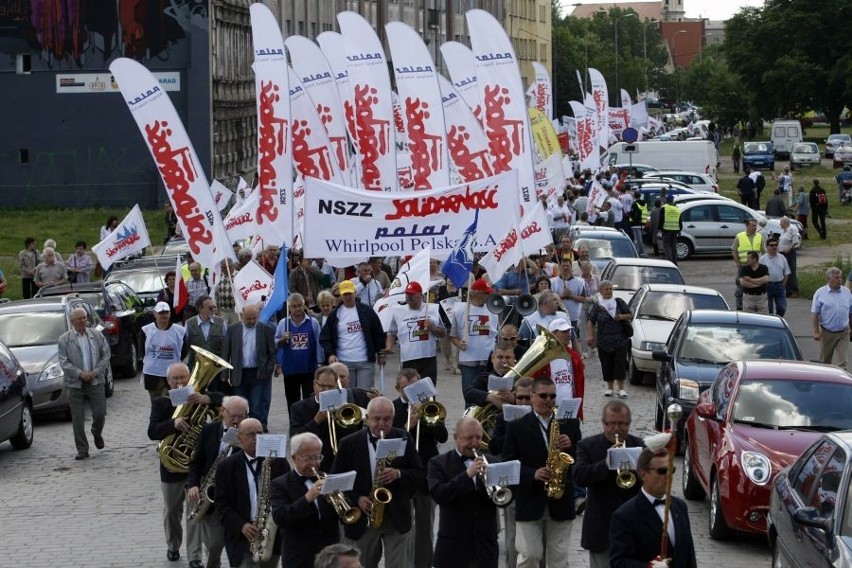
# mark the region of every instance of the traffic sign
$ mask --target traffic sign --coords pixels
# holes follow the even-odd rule
[[[629,127],[622,131],[622,140],[627,143],[635,143],[638,139],[638,132],[635,128]]]

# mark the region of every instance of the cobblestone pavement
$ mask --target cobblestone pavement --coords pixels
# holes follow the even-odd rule
[[[109,399],[104,451],[93,450],[93,458],[77,463],[70,424],[56,417],[37,420],[33,448],[16,453],[9,444],[0,445],[0,500],[3,512],[0,530],[4,536],[4,554],[0,566],[45,567],[59,564],[69,567],[165,567],[187,566],[184,550],[180,562],[167,562],[161,518],[162,504],[155,447],[146,437],[149,399],[137,380],[117,380],[115,396]],[[741,536],[729,542],[712,541],[707,535],[707,502],[689,502],[691,522],[700,566],[752,567],[769,563],[770,555],[764,538]],[[729,260],[695,260],[680,265],[688,282],[717,287],[733,302],[732,266]],[[600,409],[604,401],[598,361],[588,359],[584,435],[600,432]],[[631,387],[629,402],[634,414],[633,433],[643,436],[652,432],[654,393],[653,386]],[[809,330],[808,301],[792,300],[788,317],[807,360],[817,355]],[[461,412],[460,377],[442,371],[438,380],[439,398],[448,408],[450,428]],[[270,430],[274,433],[287,432],[288,423],[282,383],[276,380]],[[587,554],[579,547],[581,517],[576,520],[571,538],[572,544],[567,566],[588,566]],[[396,360],[389,361],[385,393],[393,397],[390,369],[397,368]],[[675,493],[679,495],[680,475],[675,478]]]

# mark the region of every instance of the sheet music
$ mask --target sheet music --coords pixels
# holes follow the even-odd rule
[[[503,416],[505,421],[508,422],[515,420],[524,416],[532,411],[532,407],[527,405],[503,404]]]
[[[231,427],[223,433],[223,436],[221,442],[226,445],[235,445],[237,438],[237,433],[238,431],[236,427]]]
[[[556,416],[558,420],[563,420],[571,418],[577,418],[580,406],[582,402],[582,398],[573,398],[569,399],[559,399],[557,405],[557,412]]]
[[[512,460],[512,461],[493,463],[487,464],[487,477],[489,485],[497,485],[503,487],[520,484],[520,460]]]
[[[615,470],[619,468],[619,466],[625,462],[629,462],[630,466],[630,469],[635,470],[637,467],[638,460],[643,448],[639,447],[635,447],[633,448],[609,448],[607,452],[607,463],[610,470]]]
[[[394,438],[392,439],[379,439],[376,446],[376,460],[382,459],[392,454],[396,457],[401,457],[405,454],[406,446],[406,438]]]
[[[506,390],[511,391],[514,383],[513,377],[503,377],[496,375],[490,375],[488,379],[488,391],[497,391]]]
[[[324,391],[319,393],[319,403],[320,407],[319,410],[327,412],[330,410],[338,409],[347,403],[347,390],[333,389],[332,390]]]
[[[261,434],[257,436],[256,449],[256,457],[267,457],[284,458],[287,454],[287,435]]]
[[[347,472],[336,474],[329,474],[325,479],[321,491],[321,495],[327,495],[339,491],[344,492],[352,490],[356,476],[356,472],[354,471]]]
[[[437,391],[431,378],[429,377],[425,377],[416,382],[406,386],[403,390],[408,401],[413,404],[421,403],[437,395]]]
[[[189,395],[194,392],[194,387],[190,385],[186,385],[186,386],[174,389],[169,390],[168,394],[171,401],[174,406],[178,406],[187,403]]]

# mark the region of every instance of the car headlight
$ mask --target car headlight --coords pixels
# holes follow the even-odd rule
[[[640,349],[648,351],[665,351],[667,344],[659,342],[644,341],[640,343]]]
[[[679,399],[691,401],[698,401],[700,390],[698,383],[694,381],[685,379],[680,379],[678,383],[679,387]]]
[[[63,372],[61,366],[59,362],[55,362],[46,366],[38,378],[39,382],[46,381],[54,380],[63,377]]]
[[[758,452],[746,451],[741,454],[741,461],[742,467],[747,477],[755,484],[760,486],[764,485],[769,481],[771,473],[771,465],[769,459],[764,455]]]

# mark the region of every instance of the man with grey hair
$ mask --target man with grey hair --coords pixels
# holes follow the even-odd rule
[[[271,380],[276,360],[274,340],[274,329],[268,324],[259,322],[259,309],[253,305],[245,305],[242,310],[240,323],[231,324],[228,328],[225,337],[223,358],[234,367],[230,372],[230,384],[233,388],[233,393],[248,398],[251,416],[260,420],[266,432],[269,409],[271,402]]]
[[[271,482],[270,490],[272,513],[283,539],[282,555],[283,565],[289,568],[310,568],[317,553],[324,547],[339,542],[338,514],[325,497],[321,495],[323,480],[316,477],[323,456],[322,452],[323,442],[316,434],[306,432],[292,436],[290,454],[293,470]]]
[[[361,568],[360,555],[358,548],[348,544],[334,544],[326,547],[317,554],[313,564],[314,568]]]
[[[813,331],[813,339],[821,343],[820,358],[823,363],[836,365],[841,368],[846,369],[848,347],[850,342],[849,319],[852,312],[852,292],[843,285],[843,274],[837,267],[832,267],[826,270],[826,276],[827,284],[817,290],[814,294],[811,307]]]
[[[788,217],[784,216],[779,219],[780,227],[782,231],[778,238],[778,252],[786,258],[790,270],[790,274],[786,282],[786,293],[787,297],[795,298],[799,296],[799,287],[796,275],[797,252],[796,248],[801,244],[801,238],[797,228],[791,224]]]
[[[305,298],[301,293],[292,292],[287,299],[288,317],[280,319],[275,331],[274,339],[277,350],[276,375],[283,374],[288,414],[290,414],[293,404],[311,395],[314,373],[325,358],[319,344],[320,326],[318,320],[307,315]]]
[[[42,262],[34,269],[33,281],[36,287],[39,288],[67,283],[67,274],[65,266],[62,262],[57,260],[57,256],[53,248],[45,247],[42,253]]]
[[[184,322],[198,313],[197,307],[197,302],[199,298],[210,293],[210,287],[208,283],[206,274],[204,274],[201,265],[194,261],[189,264],[190,279],[186,281],[187,293],[187,304],[184,313]]]
[[[92,410],[92,432],[96,448],[102,449],[105,444],[102,435],[106,417],[105,384],[111,371],[110,366],[111,353],[108,342],[100,331],[87,327],[88,319],[86,310],[82,308],[74,308],[71,312],[70,317],[73,328],[61,335],[58,341],[58,354],[64,377],[64,384],[67,389],[75,442],[77,450],[76,460],[89,458],[89,447],[85,431],[85,405],[87,401]]]
[[[520,336],[522,340],[528,342],[528,344],[533,342],[537,336],[537,326],[540,325],[547,327],[550,322],[559,317],[557,313],[558,309],[561,305],[559,297],[557,293],[551,290],[545,290],[540,295],[538,301],[538,310],[527,316],[523,320],[520,326]]]

